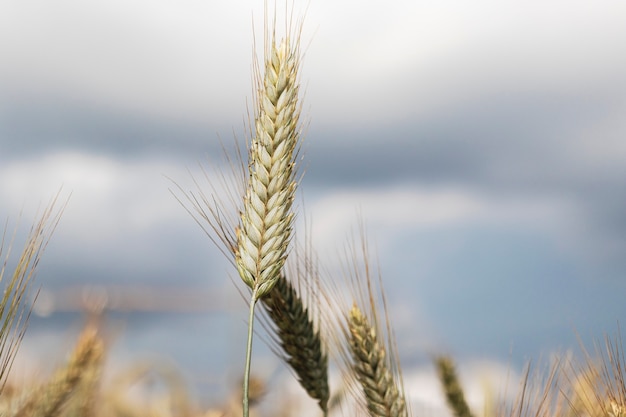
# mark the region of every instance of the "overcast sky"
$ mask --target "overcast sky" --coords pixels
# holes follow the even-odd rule
[[[304,28],[303,90],[307,128],[301,197],[322,262],[333,262],[361,211],[393,305],[392,314],[407,358],[442,349],[461,356],[506,356],[512,345],[517,358],[575,344],[574,330],[597,337],[613,331],[626,312],[626,58],[626,4],[621,1],[348,1],[312,0],[308,6]],[[0,218],[14,217],[23,209],[29,215],[62,187],[72,198],[42,264],[37,280],[45,288],[86,283],[180,284],[211,289],[227,299],[238,300],[226,261],[170,194],[168,176],[186,188],[192,186],[187,168],[199,176],[198,163],[220,163],[220,137],[227,145],[235,134],[241,137],[252,94],[252,38],[262,39],[263,1],[32,0],[0,3]],[[307,4],[296,2],[296,15],[304,11]]]

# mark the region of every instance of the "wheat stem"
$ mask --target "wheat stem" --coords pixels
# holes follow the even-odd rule
[[[291,208],[296,187],[294,177],[295,155],[299,139],[298,125],[299,113],[297,75],[299,60],[297,48],[292,48],[288,38],[277,45],[273,35],[269,51],[265,58],[265,73],[262,82],[257,77],[257,111],[255,119],[255,135],[249,148],[249,177],[239,226],[236,230],[237,246],[235,252],[235,263],[242,279],[252,290],[250,309],[243,390],[243,415],[247,417],[249,410],[249,381],[255,304],[258,299],[271,291],[284,265],[292,229],[293,215]]]
[[[251,364],[251,358],[253,338],[254,312],[257,299],[256,294],[256,289],[255,289],[250,300],[250,306],[248,322],[248,330],[246,350],[246,355],[243,386],[243,417],[248,417],[249,413],[249,387]]]

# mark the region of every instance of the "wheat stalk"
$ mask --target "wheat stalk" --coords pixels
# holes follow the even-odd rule
[[[328,358],[324,350],[320,334],[309,316],[309,312],[293,285],[281,274],[272,291],[262,301],[266,311],[275,325],[275,330],[286,361],[295,372],[302,387],[306,390],[310,397],[317,400],[320,407],[326,416],[328,412],[329,391],[328,378]]]
[[[296,187],[294,176],[294,158],[299,138],[298,126],[299,112],[297,79],[299,63],[298,43],[292,46],[289,37],[277,44],[272,36],[269,52],[265,60],[265,73],[262,84],[257,86],[257,114],[255,120],[255,135],[250,146],[249,159],[249,179],[239,226],[236,231],[237,243],[235,262],[241,278],[252,290],[249,313],[248,337],[244,375],[244,394],[243,405],[244,417],[248,415],[249,380],[254,316],[254,308],[257,300],[271,291],[285,262],[292,229],[293,215],[291,208]]]
[[[248,385],[255,303],[272,290],[284,266],[292,233],[293,213],[291,209],[297,184],[295,162],[300,140],[300,105],[298,101],[299,36],[288,37],[277,44],[273,33],[265,52],[265,69],[263,79],[256,71],[256,107],[253,136],[248,151],[248,179],[242,187],[239,181],[229,183],[222,174],[221,178],[226,185],[238,190],[243,188],[243,201],[237,226],[228,211],[231,206],[236,206],[232,199],[226,204],[219,199],[206,197],[198,183],[194,180],[199,192],[185,192],[180,186],[175,185],[185,198],[176,198],[225,254],[230,255],[243,281],[252,291],[249,309],[249,321],[244,378],[244,403],[248,394]],[[236,169],[244,165],[237,154],[235,158],[227,157],[236,179],[241,175]],[[215,190],[215,186],[207,175],[211,188]],[[295,307],[295,298],[289,307]],[[244,405],[244,415],[248,407]]]
[[[270,35],[266,29],[263,75],[262,77],[255,61],[255,112],[253,133],[248,150],[248,173],[238,222],[233,236],[229,214],[224,215],[224,205],[214,199],[207,199],[201,191],[199,197],[193,193],[183,193],[192,207],[186,209],[224,252],[232,254],[234,263],[242,280],[252,291],[249,307],[248,334],[243,387],[243,415],[248,416],[249,378],[253,336],[254,312],[257,301],[271,292],[277,281],[285,264],[292,233],[294,216],[292,206],[297,185],[295,163],[300,141],[300,126],[299,79],[300,53],[299,49],[301,26],[294,33],[288,24],[288,35],[278,43],[274,31]],[[328,395],[319,391],[316,398],[326,403]],[[289,307],[305,309],[297,304],[296,298],[292,298]],[[295,317],[301,313],[294,310],[288,313]],[[210,228],[204,228],[203,221],[208,222]],[[317,363],[324,362],[321,355]],[[211,231],[218,236],[213,239]]]

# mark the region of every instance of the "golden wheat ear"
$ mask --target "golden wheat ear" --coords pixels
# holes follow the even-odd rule
[[[33,277],[44,250],[59,221],[67,202],[63,204],[59,210],[54,209],[61,193],[57,193],[44,211],[39,220],[35,222],[31,228],[24,247],[8,282],[4,288],[2,297],[0,301],[0,317],[2,321],[0,329],[0,393],[5,386],[7,377],[26,329],[27,322],[32,308],[24,302],[31,286]],[[0,271],[0,282],[4,281],[5,273],[7,273],[11,245],[15,234],[6,247],[6,224],[0,244],[0,258],[4,256],[4,260]],[[3,253],[6,248],[6,255]]]
[[[458,377],[454,363],[451,358],[443,356],[435,358],[435,363],[438,375],[440,381],[448,404],[455,417],[474,417],[465,399],[464,393]]]
[[[187,417],[196,416],[197,411],[190,400],[188,389],[183,377],[177,368],[165,360],[160,359],[156,361],[139,361],[117,373],[107,385],[104,393],[109,410],[101,415],[106,415],[130,417],[167,416]],[[155,381],[159,381],[156,385],[165,390],[159,390],[159,396],[150,396],[152,401],[130,394],[133,387],[140,387],[144,388],[155,385]]]
[[[59,369],[49,382],[40,389],[34,391],[13,417],[53,417],[60,416],[63,409],[73,395],[77,393],[84,379],[90,375],[90,371],[99,368],[104,357],[104,344],[98,332],[97,326],[88,325],[81,333],[74,349],[65,367]]]

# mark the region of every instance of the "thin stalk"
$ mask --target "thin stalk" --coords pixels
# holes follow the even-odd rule
[[[248,325],[248,335],[246,351],[246,358],[244,374],[243,389],[243,417],[249,417],[249,385],[251,364],[251,360],[253,336],[254,315],[254,311],[257,300],[257,287],[253,291],[251,298]]]

